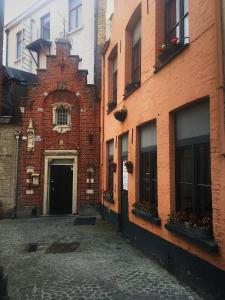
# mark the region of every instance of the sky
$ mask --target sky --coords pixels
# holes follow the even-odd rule
[[[25,10],[38,1],[36,0],[5,0],[5,24],[6,24],[23,12]]]

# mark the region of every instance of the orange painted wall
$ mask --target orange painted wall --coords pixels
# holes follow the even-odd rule
[[[207,0],[189,1],[189,11],[190,43],[189,47],[176,57],[156,74],[154,74],[156,33],[156,0],[149,1],[149,13],[147,13],[147,1],[134,0],[128,1],[115,0],[115,10],[112,20],[112,32],[109,46],[102,60],[103,80],[101,116],[102,138],[101,169],[102,178],[101,191],[106,190],[106,142],[114,137],[114,141],[123,133],[129,131],[128,159],[135,163],[138,154],[136,144],[136,127],[145,122],[156,119],[157,123],[158,202],[158,210],[162,223],[160,228],[137,217],[131,213],[132,205],[135,201],[138,189],[137,166],[135,165],[133,174],[129,174],[129,217],[130,221],[156,234],[218,267],[225,270],[225,157],[221,154],[225,153],[224,140],[223,97],[223,92],[221,88],[221,63],[218,57],[221,51],[219,43],[218,25],[219,19],[217,1]],[[171,112],[190,102],[194,102],[205,96],[210,96],[211,173],[212,181],[212,195],[214,236],[219,248],[219,253],[212,255],[199,247],[167,231],[164,226],[167,221],[168,214],[173,211],[175,204],[174,171],[173,138],[171,131],[172,123]],[[125,83],[125,28],[135,9],[142,2],[142,58],[141,87],[125,100],[123,98]],[[118,45],[118,104],[117,109],[125,105],[128,110],[128,116],[124,122],[118,122],[114,117],[113,112],[107,114],[108,90],[108,56],[117,43]],[[114,212],[119,212],[118,190],[119,182],[118,167],[114,177],[115,182],[114,193],[115,204],[110,204],[105,201],[104,205],[110,207]],[[114,150],[114,161],[118,163],[118,142]],[[133,141],[130,137],[133,129]]]

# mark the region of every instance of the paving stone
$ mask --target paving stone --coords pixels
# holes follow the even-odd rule
[[[112,229],[110,225],[99,220],[95,226],[73,226],[73,218],[40,218],[21,220],[0,220],[0,259],[9,277],[9,294],[12,300],[19,299],[18,289],[37,286],[37,294],[42,294],[44,300],[71,300],[158,300],[174,299],[181,300],[201,300],[199,296],[188,287],[182,284],[173,276],[139,251],[134,248]],[[46,248],[55,243],[80,243],[79,250],[67,253],[46,254]],[[38,243],[38,251],[26,253],[27,244]]]

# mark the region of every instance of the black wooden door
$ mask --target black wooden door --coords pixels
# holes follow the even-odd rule
[[[70,165],[51,165],[50,170],[50,214],[71,214],[72,212],[72,193],[73,173],[72,166]]]

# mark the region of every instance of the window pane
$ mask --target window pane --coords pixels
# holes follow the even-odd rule
[[[82,25],[81,20],[82,22],[82,6],[79,6],[77,10],[77,27],[81,27]]]
[[[184,44],[190,43],[189,42],[189,16],[187,15],[184,19]]]
[[[41,34],[42,38],[49,39],[50,39],[50,16],[49,14],[41,18]]]
[[[193,181],[192,172],[193,174],[192,164],[193,160],[192,159],[192,147],[188,147],[190,148],[178,148],[176,154],[176,179],[177,185],[176,183],[177,189],[177,210],[182,209],[188,212],[192,212],[193,211],[192,194],[192,185]]]
[[[135,46],[137,42],[141,39],[141,20],[139,20],[139,21],[135,27],[134,26],[133,35],[133,46]]]
[[[56,111],[56,117],[57,125],[67,125],[68,123],[68,111],[64,108],[58,108]]]
[[[178,210],[182,209],[183,210],[190,213],[191,212],[193,212],[192,199],[192,184],[179,184],[177,185],[178,193]]]
[[[117,102],[117,72],[116,70],[113,74],[113,101],[116,102]]]
[[[122,137],[121,144],[121,149],[122,153],[127,153],[128,151],[128,135],[126,135]]]
[[[150,166],[149,153],[142,153],[140,157],[140,167],[141,165],[140,172],[140,201],[143,202],[150,202]]]
[[[76,10],[74,10],[70,12],[70,21],[69,19],[70,23],[70,30],[72,30],[76,28]]]
[[[113,156],[114,152],[114,142],[112,141],[108,143],[108,154],[109,156]]]
[[[191,148],[178,149],[177,152],[177,159],[176,157],[177,165],[177,182],[190,183],[192,183],[192,148],[190,147]]]
[[[132,52],[132,79],[133,81],[137,81],[140,80],[141,72],[141,43],[139,39],[139,42],[133,47]]]
[[[82,1],[80,0],[70,0],[70,9],[73,9],[78,6],[82,4]]]
[[[18,32],[20,33],[17,33],[17,59],[20,59],[22,56],[22,32]]]
[[[157,152],[151,152],[151,171],[150,175],[151,179],[157,180]]]
[[[189,0],[183,0],[184,5],[183,3],[184,7],[184,16],[187,12],[188,14],[189,8]]]
[[[201,145],[197,147],[196,151],[197,161],[197,182],[198,184],[211,185],[211,176],[210,157],[210,145],[208,144],[204,144],[206,145]]]
[[[141,145],[141,149],[147,148],[151,146],[156,146],[157,141],[156,140],[156,123],[154,122],[151,123],[145,126],[141,127],[140,132]]]
[[[179,142],[179,140],[201,136],[205,136],[210,134],[210,127],[209,106],[209,102],[202,102],[204,103],[197,104],[183,110],[177,113],[176,114],[176,138]]]
[[[198,190],[197,194],[199,206],[198,213],[202,216],[207,216],[211,217],[212,215],[212,202],[211,189],[211,185],[210,187],[204,186],[198,186]]]

